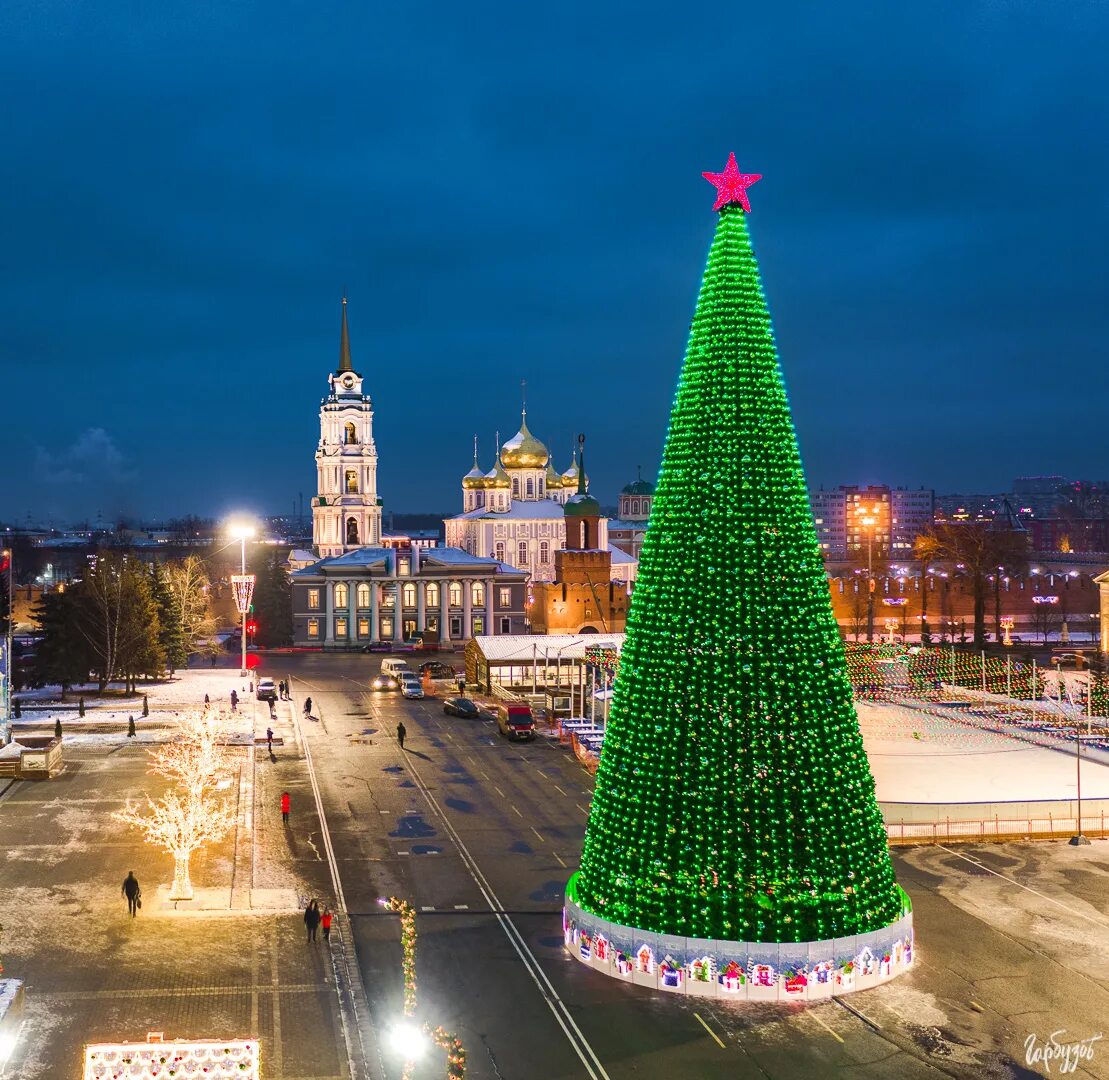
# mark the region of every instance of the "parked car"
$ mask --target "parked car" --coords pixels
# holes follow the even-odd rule
[[[382,673],[375,677],[370,684],[373,691],[396,691],[399,687],[399,683],[397,679],[391,675]]]
[[[381,673],[387,675],[398,677],[405,672],[414,674],[406,661],[395,657],[385,658],[381,663]]]
[[[364,653],[389,652],[393,651],[393,642],[381,641],[369,643],[363,646],[361,650]]]
[[[422,699],[424,696],[424,691],[420,679],[413,674],[407,677],[402,674],[400,681],[402,695],[408,699]]]
[[[270,678],[261,678],[256,685],[256,699],[260,700],[272,702],[277,700],[277,689],[275,681]]]
[[[467,718],[476,718],[481,714],[478,706],[470,699],[463,697],[455,697],[444,700],[444,714]]]
[[[499,704],[496,708],[496,719],[499,731],[507,738],[516,740],[533,739],[535,735],[534,719],[530,707],[524,704]]]

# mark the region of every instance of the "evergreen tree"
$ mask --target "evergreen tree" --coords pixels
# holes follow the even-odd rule
[[[291,601],[291,584],[284,559],[279,551],[272,551],[267,556],[256,581],[254,596],[254,617],[258,626],[254,640],[263,647],[287,646],[292,644],[293,627]]]
[[[71,686],[87,682],[91,665],[88,645],[78,626],[80,594],[77,588],[47,592],[35,607],[34,616],[41,633],[33,664],[33,681],[39,685],[59,684],[64,692]]]
[[[746,225],[747,187],[758,178],[739,175],[732,157],[724,174],[716,174],[719,216],[674,403],[661,470],[641,558],[581,862],[569,893],[584,908],[619,925],[681,936],[756,942],[825,940],[879,929],[902,917],[904,897],[896,883],[863,745],[766,305]]]
[[[181,604],[175,592],[171,587],[168,575],[156,562],[150,569],[150,589],[152,598],[158,611],[159,623],[159,644],[165,656],[165,663],[172,674],[177,668],[187,663],[188,655],[183,624]]]
[[[149,576],[135,559],[123,554],[103,550],[98,553],[94,567],[78,586],[77,626],[86,643],[91,667],[95,672],[101,692],[114,680],[124,680],[127,690],[133,690],[138,675],[161,675],[165,667],[165,657],[160,642],[160,622],[156,605],[151,594]]]

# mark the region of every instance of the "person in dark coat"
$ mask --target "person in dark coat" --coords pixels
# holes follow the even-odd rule
[[[404,749],[404,745],[406,734],[406,728],[402,721],[398,722],[396,732],[399,745],[402,750]]]
[[[273,731],[271,727],[267,727],[266,733],[268,750],[272,754],[273,735]]]
[[[204,706],[207,707],[210,705],[210,701],[209,694],[206,693],[204,696]]]
[[[233,689],[230,694],[231,709],[233,712],[237,710],[238,698],[237,691]]]
[[[311,696],[305,699],[303,710],[306,717],[311,716],[312,702]]]
[[[141,894],[141,889],[132,869],[123,881],[121,892],[127,898],[129,914],[133,917],[136,916]]]
[[[321,920],[321,914],[316,900],[314,899],[309,902],[304,914],[304,921],[306,926],[307,936],[307,942],[314,942],[316,939],[317,929]]]

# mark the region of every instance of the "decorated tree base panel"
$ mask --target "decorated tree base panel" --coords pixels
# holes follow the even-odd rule
[[[583,909],[573,899],[573,879],[564,906],[564,941],[573,956],[593,969],[626,982],[667,992],[732,1000],[783,1001],[817,1000],[875,987],[909,970],[914,958],[912,915],[907,896],[901,918],[874,932],[834,940],[794,943],[730,942],[665,935],[614,924]]]

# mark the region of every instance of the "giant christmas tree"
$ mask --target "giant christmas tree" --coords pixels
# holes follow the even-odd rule
[[[724,173],[703,175],[718,187],[717,222],[669,424],[659,481],[642,553],[581,862],[568,894],[582,910],[619,926],[684,937],[753,942],[801,942],[840,938],[885,928],[903,916],[904,895],[896,884],[858,723],[764,296],[747,229],[748,187],[761,177],[739,174],[733,154]]]

